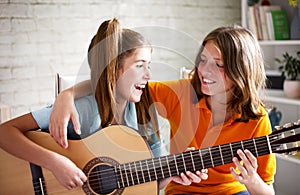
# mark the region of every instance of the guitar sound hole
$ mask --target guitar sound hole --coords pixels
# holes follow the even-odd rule
[[[91,171],[88,177],[89,185],[92,190],[97,194],[108,194],[112,192],[116,189],[118,189],[116,176],[112,167],[108,165],[97,165],[99,166],[95,166]]]

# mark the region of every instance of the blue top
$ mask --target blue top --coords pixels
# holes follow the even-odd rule
[[[76,109],[77,109],[79,117],[79,121],[81,125],[81,135],[77,135],[74,130],[73,125],[71,121],[69,121],[67,129],[68,129],[68,134],[67,132],[68,139],[80,139],[88,136],[101,129],[101,120],[100,116],[98,112],[98,107],[95,98],[91,95],[88,96],[85,96],[74,101]],[[40,129],[44,131],[48,132],[50,120],[50,115],[52,111],[53,105],[49,105],[39,110],[32,112],[32,114]],[[143,136],[142,132],[138,130],[138,125],[135,106],[134,102],[128,102],[126,106],[125,111],[124,117],[125,125],[139,132]],[[150,130],[148,132],[152,139],[152,141],[148,143],[153,153],[154,157],[158,157],[163,155],[167,155],[168,153],[161,140],[158,139],[157,133]]]

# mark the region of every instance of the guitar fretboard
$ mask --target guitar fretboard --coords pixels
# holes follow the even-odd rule
[[[163,179],[171,176],[175,176],[188,171],[194,171],[232,163],[232,158],[237,156],[237,150],[240,149],[244,150],[247,149],[253,153],[256,157],[272,153],[272,149],[269,140],[269,135],[257,138],[251,139],[232,143],[196,150],[155,158],[132,162],[115,166],[113,167],[118,183],[118,188],[122,188],[147,182]]]

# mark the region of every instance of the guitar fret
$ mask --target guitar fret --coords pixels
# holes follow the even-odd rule
[[[256,144],[255,139],[252,139],[254,144],[256,156],[257,158],[258,154]]]
[[[199,155],[201,160],[202,168],[203,169],[205,169],[204,162],[203,163],[202,153],[200,149],[199,151]]]
[[[170,178],[172,176],[169,164],[168,157],[169,156],[164,157],[166,158],[167,166],[168,166],[169,176]]]
[[[119,165],[120,175],[122,183],[122,187],[125,187],[124,178],[123,180],[123,175],[121,167],[121,165]]]
[[[174,160],[176,168],[177,174],[178,176],[179,174],[179,172],[176,159],[175,155],[173,155]]]
[[[178,175],[178,171],[176,161],[175,162],[176,158],[175,160],[175,155],[171,155],[167,157],[169,158],[168,159],[170,170],[172,172],[170,172],[172,176]]]
[[[162,178],[165,178],[163,170],[162,161],[161,163],[161,158],[158,158],[159,160],[160,167],[162,175]]]
[[[239,156],[237,154],[237,150],[242,148],[241,143],[242,142],[234,142],[234,144],[233,142],[231,146],[232,146],[233,153],[235,157],[236,157],[240,160],[241,160]]]
[[[142,167],[142,161],[138,161],[140,162],[139,165],[140,163],[141,171],[144,184],[145,182],[145,178],[144,173]]]
[[[245,151],[246,149],[250,151],[253,155],[257,155],[256,154],[255,146],[256,148],[255,143],[254,141],[253,143],[254,139],[249,139],[251,140],[246,140],[242,143],[244,143],[244,147]]]
[[[219,144],[219,150],[221,158],[222,163],[224,166],[224,162],[222,152],[221,146]]]
[[[133,173],[132,168],[131,164],[133,163],[129,163],[128,165],[129,167],[130,175],[132,183],[132,185],[135,185],[136,183],[133,176],[132,171]]]
[[[229,144],[225,144],[227,145],[220,145],[220,150],[222,150],[222,154],[221,152],[222,158],[222,163],[224,164],[231,163],[232,161],[232,152],[231,145]]]
[[[33,181],[33,183],[34,193],[37,194],[46,195],[47,193],[45,183],[44,178],[39,177],[37,178],[33,179],[37,181]]]
[[[42,195],[44,195],[43,182],[42,178],[39,178],[39,183]]]
[[[269,151],[269,154],[272,153],[272,149],[270,143],[269,136],[267,135],[266,137]]]
[[[211,152],[211,148],[208,148],[210,156],[212,167],[214,167],[214,163]]]
[[[148,175],[149,177],[149,181],[152,181],[150,172],[149,168],[148,161],[145,161],[147,166]]]
[[[119,172],[117,166],[114,167],[115,171],[115,172],[117,176],[117,182],[118,188],[121,188],[120,183],[120,178],[119,180],[120,175],[117,173]]]
[[[243,141],[240,142],[241,144],[243,152],[245,149],[244,148]]]
[[[185,161],[186,171],[195,171],[194,166],[193,160],[192,158],[191,151],[186,151],[185,153],[184,151],[184,156],[185,160],[184,158]]]
[[[154,165],[155,163],[155,168],[158,180],[159,179],[165,178],[162,176],[164,175],[163,170],[162,163],[161,162],[161,158],[159,157],[157,158],[156,158],[154,162],[155,162]]]
[[[136,162],[134,162],[135,170],[137,181],[138,184],[140,184],[138,172],[137,165],[136,167]]]
[[[155,176],[155,180],[157,180],[158,176],[157,178],[157,175],[155,167],[154,159],[152,159],[153,168]]]
[[[189,151],[189,155],[190,153],[189,157],[191,160],[190,159],[189,164],[190,170],[196,171],[197,170],[202,169],[201,158],[199,154],[199,150],[195,150],[193,151]]]
[[[126,168],[126,164],[123,165],[126,178],[127,183],[126,186],[129,186],[129,181]]]
[[[190,153],[190,156],[192,161],[193,171],[196,171],[194,160],[192,155],[192,151],[188,152]]]
[[[213,162],[212,165],[214,166],[218,166],[224,164],[223,158],[220,148],[220,146],[215,146],[211,148],[211,153],[213,158]]]
[[[258,155],[261,156],[267,154],[269,154],[269,150],[267,151],[264,149],[267,148],[269,149],[269,145],[270,147],[269,143],[268,136],[266,136],[264,137],[259,138],[260,146],[258,149]]]
[[[182,161],[183,161],[184,171],[185,173],[187,171],[186,167],[185,160],[183,153],[181,153]]]
[[[205,167],[209,167],[208,168],[213,166],[212,158],[210,152],[210,148],[204,148],[206,149],[202,149],[202,154],[203,162]]]
[[[231,158],[235,157],[234,156],[232,148],[232,144],[230,143],[229,142],[231,153]]]

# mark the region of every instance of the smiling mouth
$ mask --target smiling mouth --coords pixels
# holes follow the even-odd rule
[[[210,84],[217,83],[215,81],[205,78],[202,79],[204,85],[205,84]]]
[[[141,90],[145,88],[146,84],[136,84],[135,87],[137,90]]]

